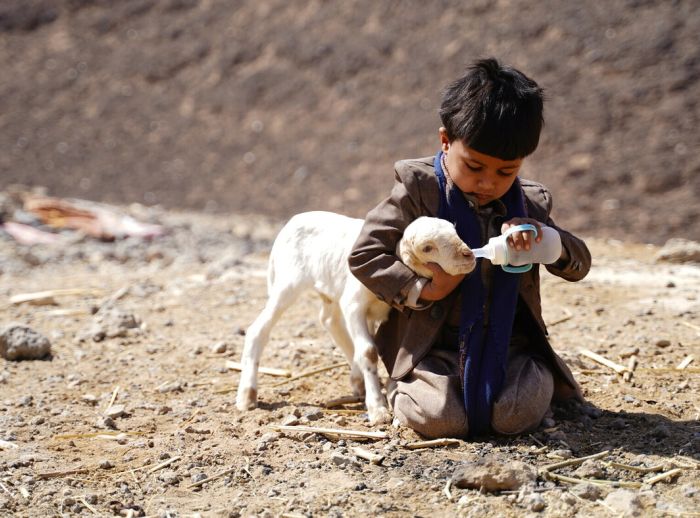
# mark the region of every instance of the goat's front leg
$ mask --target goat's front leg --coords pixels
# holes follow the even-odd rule
[[[391,413],[388,408],[384,397],[381,391],[381,385],[377,370],[378,357],[375,345],[368,329],[366,311],[361,304],[351,302],[344,306],[344,315],[347,328],[354,344],[353,371],[356,367],[363,374],[365,389],[365,401],[371,425],[391,422]]]
[[[331,336],[333,342],[344,354],[351,368],[350,380],[354,395],[364,398],[365,394],[364,377],[354,360],[354,347],[352,339],[348,333],[342,311],[338,303],[324,300],[320,318],[322,323]]]

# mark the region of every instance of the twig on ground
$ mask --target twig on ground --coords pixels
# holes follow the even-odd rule
[[[356,456],[366,460],[372,464],[378,465],[381,464],[385,456],[380,454],[375,453],[360,447],[352,447],[352,453]]]
[[[320,433],[326,435],[332,435],[342,437],[381,439],[385,439],[388,437],[386,433],[380,431],[372,432],[357,430],[350,430],[330,428],[302,426],[273,425],[271,428],[278,431],[289,432],[303,432]]]
[[[76,474],[80,474],[87,473],[91,471],[89,468],[83,468],[77,468],[69,470],[39,473],[35,476],[40,479],[60,478],[61,477]]]
[[[679,369],[676,367],[671,367],[667,368],[638,368],[637,371],[644,371],[645,373],[654,374],[677,373],[681,374],[690,373],[700,373],[700,368],[689,368]]]
[[[542,448],[546,448],[546,445],[543,443],[541,441],[531,434],[529,434],[529,437],[537,444]]]
[[[259,373],[273,376],[284,377],[288,377],[288,378],[292,376],[292,372],[286,369],[282,369],[266,367],[261,366],[257,369]],[[227,360],[225,363],[226,368],[230,370],[241,371],[243,367],[241,363],[235,361]]]
[[[660,481],[670,479],[677,476],[682,472],[682,468],[675,468],[668,471],[655,476],[645,481],[646,484],[653,485]]]
[[[257,482],[255,478],[249,469],[250,467],[250,461],[249,457],[244,457],[245,461],[245,465],[242,469],[247,473],[254,482]]]
[[[15,499],[15,496],[9,490],[1,481],[0,484],[0,488],[7,493],[10,497],[10,498]]]
[[[448,479],[444,488],[443,487],[443,492],[446,496],[449,501],[452,501],[453,496],[452,495],[451,490],[451,486],[452,480]]]
[[[264,385],[267,387],[277,387],[285,384],[302,378],[307,377],[330,370],[338,368],[345,366],[345,367],[349,366],[347,362],[342,362],[319,368],[307,371],[297,375],[291,377],[285,380],[269,385]]]
[[[112,432],[108,431],[104,431],[100,432],[83,433],[67,434],[61,434],[57,435],[52,438],[54,440],[68,440],[72,439],[93,438],[99,437],[103,438],[107,436],[111,436],[118,437],[124,435],[147,435],[147,432],[125,431],[116,431]]]
[[[676,368],[676,369],[681,370],[686,369],[687,366],[694,361],[694,356],[692,355],[688,355],[680,362]]]
[[[76,308],[61,308],[59,309],[48,310],[41,313],[42,315],[50,317],[73,316],[85,315],[89,315],[90,311],[86,309]]]
[[[550,327],[564,322],[572,318],[573,317],[573,313],[568,309],[564,307],[561,308],[565,315],[565,316],[560,318],[560,319],[550,322],[547,323],[547,326]]]
[[[97,515],[99,514],[96,509],[89,504],[85,499],[81,497],[81,498],[78,499],[81,503],[82,504],[87,508],[94,514]]]
[[[151,468],[147,473],[151,474],[177,461],[181,459],[181,456],[175,456]]]
[[[613,468],[621,469],[643,473],[648,473],[662,471],[663,467],[662,465],[652,466],[653,467],[637,466],[627,465],[615,462],[604,463]]]
[[[181,426],[183,426],[189,423],[199,414],[200,410],[198,407],[192,414],[189,418],[184,421]]]
[[[126,440],[127,436],[127,434],[123,432],[116,435],[110,434],[99,434],[95,435],[95,439],[108,440],[115,441]]]
[[[587,483],[599,485],[628,488],[639,488],[643,485],[641,483],[624,481],[615,481],[595,479],[588,479],[571,477],[551,472],[552,471],[543,470],[539,472],[542,477],[555,481],[567,482],[572,484]]]
[[[696,460],[689,457],[680,455],[676,455],[672,461],[675,464],[680,467],[687,469],[700,469],[700,462]],[[682,465],[675,459],[679,459],[683,461],[689,463],[686,465]]]
[[[606,450],[595,454],[583,457],[570,459],[555,463],[544,466],[540,468],[540,470],[549,471],[563,467],[580,464],[588,460],[591,460],[601,458],[609,454],[611,450]]]
[[[431,448],[446,446],[454,446],[462,444],[462,441],[458,439],[448,438],[442,438],[433,440],[419,441],[415,442],[406,444],[405,447],[412,450],[416,449]]]
[[[336,414],[355,415],[362,414],[368,412],[364,409],[344,409],[333,408],[329,409],[323,409],[324,413],[332,414]]]
[[[40,305],[46,301],[52,300],[55,296],[86,295],[102,295],[103,291],[90,288],[69,288],[67,289],[60,289],[48,290],[37,292],[27,293],[23,293],[12,296],[9,300],[11,304],[19,304],[27,302]]]
[[[106,407],[104,411],[105,412],[110,409],[116,400],[120,387],[117,385],[115,387],[108,405]]]
[[[200,486],[205,483],[213,481],[231,473],[237,469],[234,467],[223,471],[217,474],[199,481],[193,483],[188,486],[188,488],[192,488]]]
[[[628,361],[627,367],[627,371],[623,373],[623,381],[627,382],[627,383],[631,382],[634,372],[634,371],[638,364],[638,359],[636,355],[631,355]]]
[[[681,321],[680,323],[696,331],[700,334],[700,326],[684,321]]]
[[[234,392],[237,390],[237,386],[231,386],[227,388],[221,388],[213,391],[214,394],[223,394],[227,393]]]
[[[627,371],[626,367],[616,363],[594,352],[587,349],[580,349],[579,352],[580,354],[589,358],[598,363],[608,367],[614,370],[619,374],[622,374]]]
[[[354,396],[345,396],[327,401],[323,405],[324,407],[329,409],[348,404],[352,404],[359,403],[363,402],[363,399],[358,396],[352,395]]]

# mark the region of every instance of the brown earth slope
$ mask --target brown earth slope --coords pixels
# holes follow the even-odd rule
[[[554,189],[557,221],[585,234],[660,243],[672,236],[700,239],[698,131],[700,52],[700,10],[694,0],[542,2],[524,0],[423,2],[417,1],[313,2],[196,0],[4,0],[0,9],[0,184],[48,185],[50,193],[109,201],[287,216],[306,209],[328,209],[360,217],[389,190],[394,160],[435,153],[439,90],[475,58],[492,55],[514,64],[538,80],[548,93],[547,123],[541,147],[528,163],[524,174],[544,182]]]

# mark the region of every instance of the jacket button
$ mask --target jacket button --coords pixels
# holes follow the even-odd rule
[[[437,320],[441,319],[444,313],[443,307],[440,305],[434,304],[436,305],[433,305],[430,311],[430,315],[433,319]]]

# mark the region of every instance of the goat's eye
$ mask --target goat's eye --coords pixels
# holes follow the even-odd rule
[[[433,246],[429,245],[425,245],[427,246],[424,246],[423,251],[425,253],[429,253],[433,250]]]

